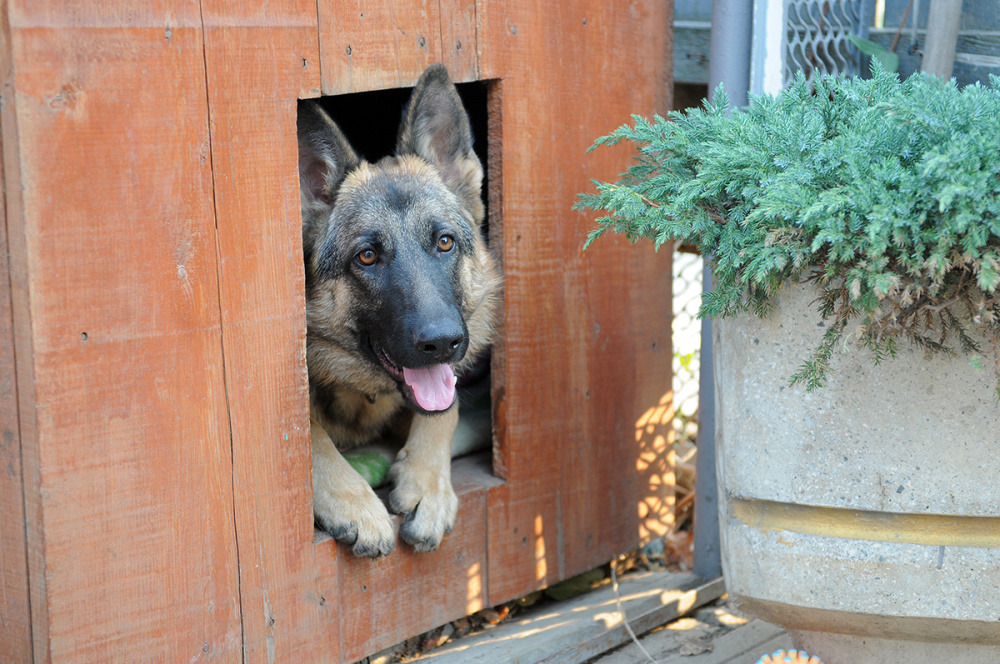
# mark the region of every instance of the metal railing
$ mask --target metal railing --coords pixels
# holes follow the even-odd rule
[[[848,38],[849,35],[859,35],[862,24],[862,0],[787,0],[785,6],[786,52],[783,77],[784,85],[788,85],[797,71],[801,70],[810,82],[817,76],[826,74],[849,76],[860,74],[860,54]]]

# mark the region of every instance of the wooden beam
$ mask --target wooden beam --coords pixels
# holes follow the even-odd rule
[[[726,590],[721,578],[705,582],[692,575],[650,572],[631,575],[621,581],[616,595],[610,583],[578,597],[534,610],[522,619],[510,621],[485,632],[460,639],[422,657],[420,661],[432,664],[489,664],[495,662],[535,662],[549,664],[580,664],[632,640],[625,626],[626,618],[634,633],[641,634],[684,615],[721,596]]]
[[[671,5],[654,1],[634,3],[628,11],[596,0],[575,0],[550,4],[544,12],[528,2],[481,0],[477,5],[481,77],[499,79],[502,123],[490,145],[503,156],[500,204],[489,207],[502,213],[502,236],[491,245],[503,249],[505,276],[504,340],[494,358],[494,371],[503,381],[496,393],[498,465],[508,482],[489,491],[489,602],[495,604],[578,573],[636,546],[650,505],[665,506],[672,500],[669,468],[645,466],[645,477],[636,473],[642,458],[668,439],[636,425],[670,393],[670,255],[607,236],[586,252],[581,249],[594,217],[571,210],[578,193],[591,189],[591,178],[612,179],[627,166],[631,154],[624,148],[585,154],[594,139],[629,120],[630,113],[665,112],[669,107]]]
[[[230,447],[223,377],[202,32],[197,6],[183,5],[170,15],[133,3],[106,1],[68,11],[62,2],[12,2],[8,5],[14,89],[4,102],[16,121],[17,145],[7,145],[8,115],[4,115],[5,175],[19,178],[18,201],[6,207],[24,476],[34,661],[111,661],[130,651],[154,652],[165,662],[210,656],[226,662],[242,660],[236,553],[231,543],[234,528]]]
[[[32,658],[31,617],[28,581],[27,546],[25,528],[24,482],[22,463],[14,339],[14,328],[7,228],[8,184],[13,198],[19,200],[20,182],[15,172],[7,181],[3,162],[9,155],[17,170],[17,153],[16,118],[8,103],[0,111],[0,229],[0,534],[0,657],[0,661],[30,662]],[[8,91],[13,89],[7,4],[0,2],[0,72],[2,89]],[[4,147],[10,147],[9,152],[4,152]],[[14,218],[21,217],[15,210]]]

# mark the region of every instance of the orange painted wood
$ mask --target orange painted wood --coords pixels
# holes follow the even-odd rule
[[[240,661],[240,622],[230,449],[223,377],[203,49],[197,7],[145,13],[135,4],[106,2],[66,11],[62,4],[12,3],[8,6],[13,89],[4,118],[5,170],[8,199],[8,233],[26,510],[34,661],[118,661],[127,651],[138,661]],[[15,131],[17,144],[12,155],[7,136]]]
[[[670,259],[610,238],[585,253],[581,249],[593,217],[571,211],[577,193],[591,188],[590,178],[611,178],[627,166],[628,154],[622,151],[583,155],[595,138],[628,120],[629,114],[665,110],[669,62],[669,4],[650,0],[611,5],[593,0],[561,1],[538,11],[535,4],[513,1],[479,0],[477,10],[481,77],[502,79],[503,228],[502,235],[505,271],[505,343],[497,362],[502,380],[500,446],[508,483],[488,491],[489,601],[495,604],[586,569],[634,546],[640,535],[639,504],[650,500],[669,501],[669,472],[656,483],[635,476],[641,451],[635,421],[670,390]]]
[[[478,46],[475,0],[390,0],[374,3],[363,0],[350,0],[345,2],[319,4],[320,47],[323,61],[322,76],[323,95],[331,95],[397,87],[412,87],[426,67],[434,62],[444,62],[453,81],[462,82],[478,79]]]
[[[18,410],[13,322],[8,254],[6,214],[7,201],[5,191],[0,191],[0,662],[26,662],[31,660],[31,622],[27,567],[27,553],[24,524],[25,516]],[[9,44],[6,11],[0,14],[0,43]],[[0,56],[0,71],[10,72],[9,50],[4,49]],[[0,131],[0,182],[5,187],[3,160],[3,137]],[[12,119],[12,114],[3,117],[4,125]],[[3,80],[4,89],[9,89],[10,80]]]
[[[415,553],[400,541],[394,554],[375,562],[345,556],[341,559],[340,586],[341,626],[343,642],[340,661],[354,662],[413,636],[486,607],[486,576],[488,549],[486,539],[486,488],[499,482],[490,475],[488,461],[466,457],[453,463],[453,483],[461,501],[456,526],[437,550],[430,554]]]
[[[440,0],[440,24],[441,54],[440,61],[444,63],[448,69],[450,77],[455,81],[470,81],[479,79],[478,41],[476,31],[476,0]]]
[[[629,162],[626,150],[582,154],[593,139],[639,113],[666,109],[670,8],[652,0],[611,7],[596,0],[565,0],[543,7],[517,0],[428,0],[328,3],[301,0],[126,3],[108,0],[87,6],[0,0],[5,68],[2,142],[8,264],[0,266],[0,422],[20,443],[0,442],[0,464],[20,463],[14,475],[0,467],[0,518],[23,513],[25,538],[4,536],[0,548],[1,659],[54,661],[164,661],[352,661],[449,620],[601,564],[669,522],[671,469],[665,456],[670,405],[669,258],[609,237],[584,254],[579,250],[593,220],[569,209],[591,178],[613,178]],[[404,547],[383,561],[359,560],[312,530],[303,287],[294,113],[298,98],[413,84],[428,63],[446,62],[455,80],[499,79],[489,92],[490,234],[506,270],[505,315],[494,356],[495,478],[471,461],[456,462],[455,481],[463,502],[456,527],[436,554],[414,555]]]
[[[322,90],[327,95],[414,85],[418,77],[429,64],[441,61],[441,39],[439,0],[383,0],[376,3],[363,0],[346,0],[338,3],[319,3],[320,48],[322,59]]]
[[[24,252],[15,249],[24,245],[24,228],[21,222],[24,215],[17,116],[15,105],[11,102],[15,89],[12,41],[8,3],[0,1],[0,26],[4,38],[0,54],[5,98],[9,101],[0,108],[4,168],[5,214],[12,338],[14,365],[21,370],[14,374],[17,399],[16,423],[19,429],[21,466],[20,477],[23,498],[24,534],[15,536],[26,548],[27,566],[22,580],[5,580],[5,586],[26,585],[30,625],[27,642],[12,640],[9,647],[27,655],[25,661],[48,661],[48,616],[43,599],[44,586],[39,583],[29,584],[29,578],[39,578],[44,564],[44,551],[31,545],[29,534],[41,532],[37,445],[29,444],[36,439],[35,421],[29,416],[33,410],[29,405],[34,403],[34,368],[31,359],[31,320],[24,312],[30,310],[28,299],[28,272]],[[16,569],[12,566],[4,569],[16,578]]]
[[[335,662],[340,646],[336,562],[341,552],[314,543],[305,348],[305,318],[296,129],[297,98],[318,95],[320,66],[315,2],[293,1],[256,3],[204,0],[206,56],[219,245],[220,293],[228,400],[232,423],[232,453],[246,662]]]

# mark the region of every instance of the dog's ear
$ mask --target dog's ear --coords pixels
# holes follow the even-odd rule
[[[470,210],[477,221],[481,221],[484,211],[481,196],[483,169],[473,149],[473,141],[469,119],[456,89],[443,64],[434,64],[427,68],[420,78],[410,98],[399,130],[396,151],[397,155],[416,154],[437,167],[447,185]]]
[[[305,204],[318,201],[331,206],[335,198],[337,189],[347,172],[359,165],[360,159],[334,121],[314,102],[299,104],[298,118],[299,168],[301,193]]]

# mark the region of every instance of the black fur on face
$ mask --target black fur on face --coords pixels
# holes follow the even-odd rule
[[[398,367],[420,368],[439,363],[453,364],[461,360],[469,344],[462,309],[459,263],[471,252],[476,232],[453,195],[429,173],[418,173],[422,165],[412,159],[391,160],[349,176],[331,215],[332,220],[314,256],[314,272],[319,288],[323,282],[339,279],[349,280],[357,294],[350,316],[358,324],[359,348],[371,354],[391,372]]]

